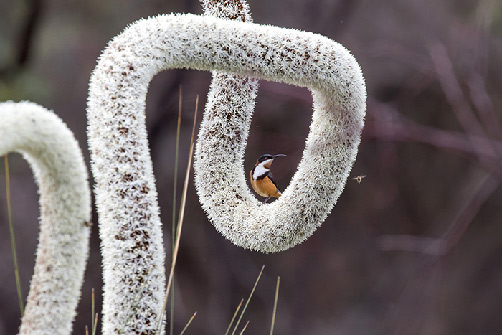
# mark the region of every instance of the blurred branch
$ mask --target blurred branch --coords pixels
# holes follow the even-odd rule
[[[502,128],[494,110],[492,102],[486,90],[484,77],[480,73],[476,71],[469,76],[467,83],[470,98],[476,111],[480,117],[484,128],[489,136],[498,140],[502,139]],[[500,156],[500,148],[498,152]]]
[[[465,194],[468,194],[464,197],[459,196],[460,198],[454,208],[456,208],[452,213],[456,213],[452,223],[447,231],[443,234],[442,238],[446,243],[446,253],[458,244],[470,224],[480,210],[482,206],[499,186],[502,180],[493,178],[491,174],[486,174],[486,175],[470,184],[466,188]]]
[[[16,47],[15,56],[11,64],[6,65],[0,69],[0,77],[12,78],[13,77],[26,66],[31,56],[34,38],[38,24],[40,20],[42,5],[42,0],[26,0],[27,9],[24,20],[19,20],[21,23],[18,37],[14,44]]]
[[[29,58],[33,44],[34,37],[39,20],[41,12],[42,4],[42,0],[26,0],[28,6],[25,21],[21,29],[19,37],[19,48],[17,53],[16,62],[17,66],[21,67],[25,65],[29,59]]]
[[[464,129],[470,141],[475,148],[477,153],[482,146],[484,150],[493,151],[493,155],[496,155],[494,147],[485,145],[479,141],[479,137],[486,137],[485,131],[476,116],[462,90],[459,82],[454,72],[452,64],[444,45],[438,42],[429,45],[429,52],[440,84],[448,102],[452,108],[460,124]],[[478,153],[478,158],[483,165],[492,165],[488,162],[485,162],[485,156]]]
[[[422,142],[445,148],[455,148],[476,156],[480,164],[489,171],[484,177],[468,184],[465,192],[466,196],[461,197],[453,208],[453,221],[441,238],[416,237],[407,235],[383,236],[378,240],[381,250],[392,250],[413,251],[431,255],[445,255],[457,244],[465,233],[470,223],[479,211],[482,205],[498,187],[502,181],[501,167],[502,147],[500,141],[492,140],[487,137],[487,132],[498,139],[502,133],[501,127],[494,112],[490,98],[487,93],[484,84],[484,80],[478,72],[471,76],[467,84],[469,89],[472,102],[478,114],[483,121],[483,126],[479,121],[462,89],[453,69],[453,65],[443,44],[437,42],[429,46],[429,51],[437,77],[446,98],[465,133],[452,136],[452,132],[438,131],[414,124],[410,121],[400,122],[397,132],[388,127],[379,134],[398,134],[409,139],[413,137]],[[385,112],[396,118],[397,113],[382,108]],[[388,121],[385,125],[392,124]]]
[[[464,131],[460,132],[448,131],[420,125],[402,116],[392,104],[385,104],[369,100],[370,119],[365,129],[365,135],[385,139],[401,141],[412,141],[429,144],[440,149],[456,151],[474,158],[486,171],[481,175],[476,171],[474,176],[462,177],[464,184],[458,192],[452,191],[452,199],[445,216],[439,217],[433,227],[443,226],[443,233],[438,237],[431,237],[404,235],[385,235],[378,238],[377,243],[381,250],[390,251],[408,251],[418,253],[418,266],[399,295],[399,299],[392,311],[391,320],[395,334],[415,334],[437,332],[437,315],[441,313],[437,308],[447,293],[440,290],[446,256],[462,239],[485,203],[502,184],[502,127],[486,86],[488,75],[485,70],[489,53],[489,32],[495,0],[479,1],[477,10],[478,24],[471,38],[466,39],[462,34],[462,43],[457,45],[463,46],[462,56],[468,55],[468,67],[463,66],[463,75],[454,72],[454,64],[444,44],[437,42],[428,45],[429,56],[432,61],[432,74],[439,83],[447,102]]]
[[[363,134],[364,138],[375,138],[386,140],[405,142],[415,142],[427,144],[441,149],[458,152],[469,156],[480,157],[490,167],[494,166],[499,158],[493,150],[493,147],[497,148],[497,151],[502,150],[502,141],[492,140],[482,136],[472,135],[470,139],[462,132],[443,130],[432,127],[421,125],[401,115],[395,107],[388,103],[381,103],[369,97],[368,100],[368,113],[369,117],[366,123]],[[478,144],[477,147],[473,146],[472,139]]]
[[[431,325],[427,321],[435,312],[435,301],[441,301],[439,288],[442,278],[445,258],[441,256],[447,255],[459,242],[465,234],[470,224],[486,201],[500,185],[502,179],[495,179],[489,174],[473,177],[463,186],[463,191],[459,193],[450,213],[451,218],[449,226],[440,238],[435,238],[405,235],[381,236],[377,241],[380,248],[386,251],[410,251],[429,256],[439,256],[435,257],[419,258],[422,260],[418,268],[410,278],[401,293],[394,309],[391,314],[391,322],[394,326],[394,335],[427,333],[426,328]]]
[[[500,178],[495,180],[491,174],[485,174],[482,178],[475,177],[474,180],[467,182],[464,188],[464,192],[461,192],[452,208],[450,216],[453,217],[448,228],[440,238],[435,238],[406,235],[385,235],[378,238],[377,242],[380,248],[385,251],[406,251],[417,252],[428,255],[443,256],[447,254],[461,239],[470,224],[479,211],[481,207],[499,186],[501,182]]]

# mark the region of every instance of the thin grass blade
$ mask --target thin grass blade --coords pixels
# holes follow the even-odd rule
[[[9,168],[8,155],[5,155],[4,158],[5,171],[6,185],[6,194],[8,214],[8,219],[10,235],[11,245],[11,250],[13,257],[16,286],[21,317],[23,317],[24,313],[24,305],[21,286],[18,262],[16,249],[14,229],[12,217],[11,197],[10,190],[10,173]]]
[[[195,312],[191,317],[185,326],[180,334],[181,335],[183,335],[184,334],[186,330],[189,326],[197,314],[197,312]]]
[[[252,290],[245,304],[243,309],[235,326],[232,332],[232,335],[234,334],[238,327],[243,316],[252,297],[265,267],[265,265],[263,265],[259,274],[256,280]]]
[[[98,313],[95,313],[94,317],[94,321],[93,322],[94,326],[92,330],[92,335],[95,335],[96,333],[97,326],[98,322]]]
[[[174,255],[174,249],[176,238],[176,216],[177,210],[176,206],[177,194],[177,180],[178,168],[179,150],[180,128],[181,123],[182,101],[182,87],[180,84],[179,89],[178,114],[176,134],[175,152],[174,171],[173,199],[172,218],[172,243],[171,241],[172,249],[172,255]],[[171,287],[170,298],[171,303],[170,324],[170,335],[174,335],[174,283]],[[174,277],[172,278],[173,282],[174,282]]]
[[[94,319],[95,311],[95,292],[94,288],[92,288],[91,295],[91,330],[94,335],[95,330],[95,326],[96,326],[94,322],[95,318]]]
[[[224,335],[228,335],[228,333],[236,317],[237,316],[240,309],[243,303],[244,299],[241,299],[241,300],[234,313],[230,323],[228,326],[226,331]]]
[[[278,275],[277,281],[275,293],[274,304],[272,316],[271,327],[270,331],[270,335],[273,335],[274,326],[275,326],[276,313],[278,301],[278,297],[280,282],[280,278]]]
[[[242,330],[241,329],[240,335],[244,334],[244,332],[249,324],[250,321],[247,321],[245,325]]]
[[[176,234],[176,238],[174,250],[172,260],[170,272],[167,285],[166,292],[161,312],[159,318],[157,328],[159,335],[161,328],[164,312],[166,309],[173,278],[174,270],[176,263],[178,253],[182,227],[184,216],[186,200],[186,196],[187,192],[193,152],[195,128],[199,101],[199,95],[196,98],[193,127],[192,130],[190,147],[189,151],[188,162],[185,177],[184,186],[181,199],[179,219]]]

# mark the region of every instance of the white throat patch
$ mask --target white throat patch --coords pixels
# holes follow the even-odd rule
[[[260,177],[264,176],[270,169],[265,168],[262,164],[259,164],[259,165],[255,167],[253,174],[253,180],[255,180],[259,178]]]

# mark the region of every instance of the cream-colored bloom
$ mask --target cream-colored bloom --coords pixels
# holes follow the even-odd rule
[[[134,23],[111,41],[101,56],[91,79],[88,108],[89,118],[89,141],[96,185],[96,197],[100,219],[104,258],[105,302],[105,334],[123,328],[123,324],[138,314],[151,317],[158,311],[162,301],[163,265],[162,246],[155,186],[145,127],[145,102],[148,85],[152,77],[162,70],[178,68],[218,71],[287,83],[310,88],[314,97],[313,118],[302,161],[290,185],[279,200],[264,206],[254,198],[246,184],[243,159],[254,103],[251,99],[225,93],[230,101],[220,101],[221,108],[207,108],[199,135],[194,165],[197,190],[203,207],[216,228],[235,244],[264,252],[281,251],[299,243],[312,234],[328,215],[342,190],[356,155],[365,113],[365,85],[359,66],[350,53],[339,44],[320,35],[288,29],[192,15],[162,15]],[[225,87],[212,85],[210,100],[219,97]],[[145,298],[140,301],[134,299],[140,294]],[[138,242],[132,244],[130,236]],[[130,295],[123,294],[126,287]]]
[[[234,20],[244,22],[252,22],[249,6],[245,0],[221,0],[217,1],[213,0],[200,0],[202,6],[204,11],[204,15],[216,17],[224,19]]]
[[[38,105],[27,102],[16,103],[12,102],[0,103],[0,156],[12,152],[19,152],[28,161],[33,171],[39,188],[41,217],[39,244],[37,250],[37,258],[25,312],[21,325],[20,334],[40,335],[56,335],[70,334],[77,304],[80,297],[84,271],[88,254],[89,228],[87,224],[90,220],[90,193],[84,161],[79,147],[72,133],[55,114]]]
[[[246,142],[253,113],[255,91],[246,88],[244,81],[236,82],[231,76],[225,80],[215,76],[212,83],[196,149],[194,164],[196,186],[203,206],[212,222],[221,233],[236,245],[265,252],[274,252],[287,249],[301,242],[311,235],[327,216],[342,191],[356,155],[365,112],[365,86],[359,67],[351,55],[340,45],[328,40],[324,43],[319,36],[305,33],[294,36],[294,32],[283,30],[284,35],[279,35],[275,41],[265,45],[262,40],[272,40],[269,35],[259,35],[258,42],[264,49],[253,56],[259,57],[256,62],[280,71],[288,69],[289,73],[273,79],[311,88],[314,95],[314,113],[311,128],[301,163],[290,185],[279,200],[269,205],[260,204],[250,192],[246,184],[243,166]],[[295,69],[310,83],[296,81]],[[305,34],[315,38],[307,40]]]

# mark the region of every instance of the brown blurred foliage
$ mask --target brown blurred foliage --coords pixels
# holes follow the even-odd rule
[[[308,241],[284,253],[265,255],[235,247],[218,234],[204,216],[191,182],[175,282],[175,329],[178,334],[194,311],[199,311],[188,332],[192,334],[223,334],[239,301],[248,294],[263,263],[266,268],[244,319],[250,321],[246,334],[266,334],[270,326],[276,278],[281,277],[275,334],[499,334],[502,328],[502,224],[501,220],[502,182],[502,69],[502,2],[495,0],[386,0],[301,0],[250,1],[254,22],[318,32],[344,44],[360,62],[367,81],[368,97],[367,121],[353,175],[367,175],[360,184],[350,179],[336,206],[322,227]],[[0,2],[0,100],[32,100],[56,111],[75,133],[88,158],[86,142],[86,100],[89,75],[107,41],[136,19],[161,13],[180,12],[202,13],[197,0],[148,1],[130,0],[94,1],[26,0]],[[158,74],[151,83],[147,105],[147,121],[165,231],[167,259],[170,255],[173,179],[182,180],[196,94],[204,102],[210,80],[210,73],[180,70]],[[288,157],[274,163],[274,174],[284,189],[300,159],[310,120],[311,98],[308,90],[262,81],[246,155],[247,170],[261,153],[286,153]],[[38,195],[28,165],[16,154],[10,159],[14,220],[18,243],[23,292],[27,294],[37,240]],[[17,333],[19,318],[7,222],[5,191],[0,192],[0,335]],[[83,293],[73,333],[84,334],[84,324],[91,325],[90,291],[96,289],[100,309],[101,277],[98,226],[93,227],[90,258]],[[174,177],[173,161],[179,85],[183,86],[183,102],[180,174]]]

